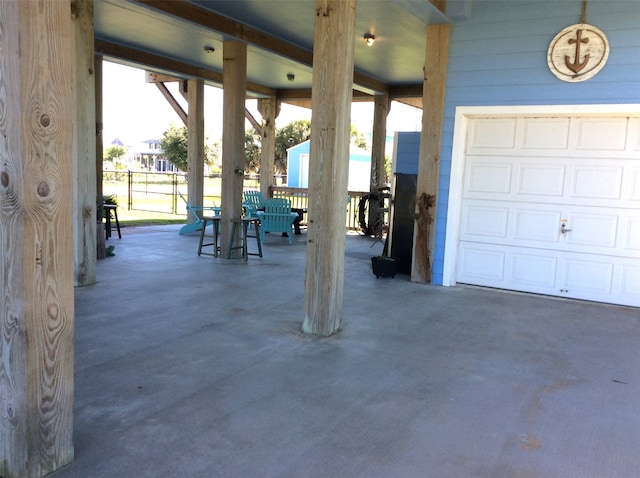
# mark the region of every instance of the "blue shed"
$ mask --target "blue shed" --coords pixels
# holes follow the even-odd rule
[[[308,187],[310,140],[304,142],[287,149],[287,186],[291,187],[304,188]],[[371,153],[365,150],[352,145],[350,149],[349,165],[348,186],[348,191],[369,191],[370,185]]]

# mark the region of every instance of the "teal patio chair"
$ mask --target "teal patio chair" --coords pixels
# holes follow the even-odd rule
[[[261,192],[257,190],[247,190],[243,192],[243,196],[242,205],[245,211],[245,217],[257,217],[256,212],[264,207],[265,201]]]
[[[293,243],[294,226],[293,224],[298,215],[297,213],[291,211],[291,204],[290,200],[282,198],[270,198],[265,201],[264,206],[264,211],[257,211],[256,214],[260,221],[260,232],[261,242],[265,243],[265,232],[275,232],[288,233],[289,245]]]
[[[201,230],[205,223],[201,216],[198,212],[209,211],[213,215],[220,215],[221,208],[217,206],[194,206],[190,204],[182,193],[178,191],[179,195],[185,203],[188,215],[192,215],[194,222],[186,224],[179,230],[179,234],[182,235]]]

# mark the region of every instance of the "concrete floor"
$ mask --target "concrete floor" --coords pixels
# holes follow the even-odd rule
[[[369,257],[380,253],[382,245],[360,236],[347,236],[343,331],[330,339],[318,339],[301,336],[306,235],[296,236],[293,247],[279,236],[268,237],[263,258],[250,257],[248,264],[196,255],[198,235],[179,236],[175,225],[150,228],[124,228],[122,240],[111,238],[116,255],[99,262],[99,284],[76,290],[75,462],[52,477],[602,477],[640,477],[640,311],[636,309],[554,299],[466,287],[447,288],[410,283],[407,276],[377,280],[371,273]]]

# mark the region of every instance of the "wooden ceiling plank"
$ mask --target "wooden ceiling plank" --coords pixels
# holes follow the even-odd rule
[[[144,66],[153,67],[178,73],[193,78],[200,78],[213,83],[222,85],[222,73],[189,64],[178,60],[147,52],[130,47],[97,39],[95,41],[95,51],[100,54],[118,59],[130,61]],[[260,84],[252,82],[247,82],[247,90],[257,95],[266,97],[275,95],[275,90]]]
[[[171,0],[138,0],[139,3],[200,26],[230,36],[300,63],[311,68],[313,64],[313,52],[305,49],[236,21],[215,13],[207,9],[185,1]],[[386,93],[387,85],[362,73],[354,72],[354,84],[367,89],[374,93]]]

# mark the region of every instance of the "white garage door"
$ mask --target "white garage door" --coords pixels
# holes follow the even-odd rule
[[[542,118],[529,117],[471,118],[467,131],[457,259],[457,282],[635,306],[640,306],[640,119],[623,117],[600,118],[570,117]]]

